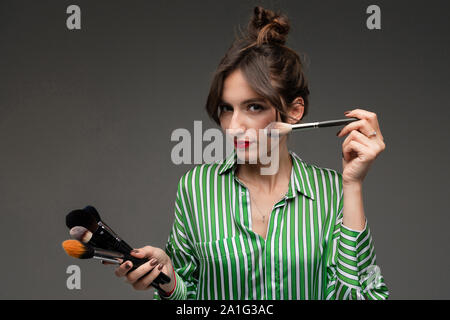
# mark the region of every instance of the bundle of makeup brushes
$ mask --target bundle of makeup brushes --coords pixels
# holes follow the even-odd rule
[[[83,209],[72,210],[66,217],[66,225],[70,230],[70,235],[73,240],[67,240],[62,243],[63,248],[69,256],[80,259],[96,259],[115,264],[119,264],[128,260],[132,262],[133,266],[128,272],[133,271],[141,265],[149,261],[148,259],[142,259],[134,257],[130,254],[133,248],[123,240],[103,221],[102,221],[98,212],[93,206],[87,206]],[[159,284],[164,284],[170,282],[170,277],[161,272],[151,285],[159,290]],[[144,278],[151,270],[143,276]]]

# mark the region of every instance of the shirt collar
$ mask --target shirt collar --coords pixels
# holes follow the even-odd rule
[[[295,197],[297,192],[299,192],[311,199],[314,200],[314,194],[313,190],[314,186],[311,182],[312,176],[311,178],[308,169],[309,165],[305,162],[294,152],[289,150],[292,159],[293,165],[291,174],[290,187],[288,193],[288,198]],[[237,154],[234,149],[233,152],[229,155],[226,158],[220,165],[219,171],[219,175],[224,174],[229,171],[234,175],[235,170],[237,166]]]

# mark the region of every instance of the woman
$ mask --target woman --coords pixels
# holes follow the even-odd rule
[[[199,165],[189,171],[180,179],[175,205],[175,220],[165,250],[149,246],[134,251],[133,255],[140,258],[146,257],[151,260],[134,271],[127,274],[132,265],[130,261],[123,262],[115,271],[117,276],[123,277],[138,290],[146,290],[161,271],[170,276],[172,280],[155,293],[155,299],[386,299],[389,294],[377,267],[373,244],[363,209],[362,182],[374,160],[385,147],[376,114],[365,110],[357,109],[346,112],[346,116],[361,119],[347,125],[338,134],[339,138],[347,135],[342,145],[343,174],[306,163],[293,152],[288,150],[285,136],[280,138],[276,146],[269,140],[269,152],[276,152],[279,162],[277,171],[270,175],[261,174],[261,169],[271,164],[263,164],[257,152],[264,142],[258,136],[247,134],[265,128],[272,120],[296,124],[307,114],[309,90],[298,55],[284,45],[290,25],[286,17],[256,6],[246,34],[235,41],[221,61],[212,83],[206,107],[209,114],[222,128],[234,137],[235,151],[222,163]],[[257,163],[248,163],[251,157],[257,157]],[[369,275],[375,271],[375,277]]]

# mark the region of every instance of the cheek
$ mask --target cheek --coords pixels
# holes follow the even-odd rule
[[[262,129],[266,128],[271,122],[273,122],[277,121],[276,118],[277,113],[275,107],[274,109],[273,107],[272,112],[268,113],[258,120],[258,125],[255,125],[254,129],[255,128],[259,129],[257,131],[258,137],[259,139],[259,132],[261,129],[261,135],[262,133]],[[269,141],[270,143],[270,139],[266,139]]]
[[[221,117],[220,119],[219,117],[219,121],[220,127],[224,130],[225,130],[229,128],[229,121],[227,121],[226,117]]]
[[[269,113],[268,113],[264,120],[266,123],[264,127],[266,127],[269,123],[273,122],[280,121],[278,112],[273,106],[271,110],[273,112]]]

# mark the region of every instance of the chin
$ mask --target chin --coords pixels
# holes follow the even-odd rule
[[[258,149],[259,148],[250,146],[247,148],[235,148],[238,161],[238,163],[243,164],[243,163],[248,164],[256,164],[259,160]]]
[[[267,158],[270,158],[272,154],[276,154],[275,150],[274,150],[269,147],[265,150],[264,154],[260,155],[258,150],[259,150],[257,145],[255,144],[256,145],[252,145],[247,148],[235,148],[238,161],[238,163],[243,164],[243,163],[248,164],[257,164],[263,162],[267,165]],[[266,160],[262,161],[260,160],[262,156]]]

